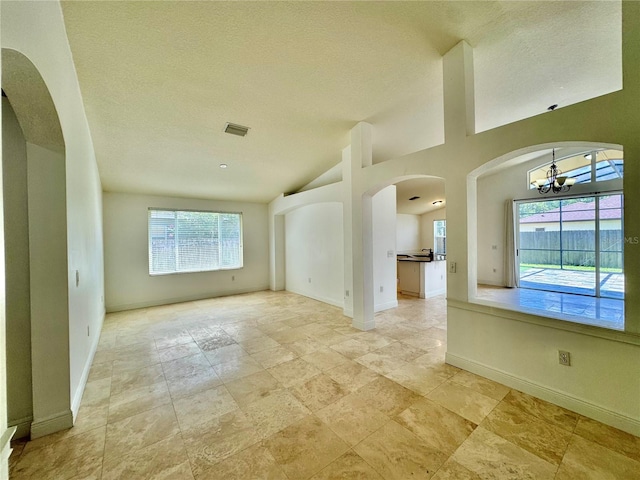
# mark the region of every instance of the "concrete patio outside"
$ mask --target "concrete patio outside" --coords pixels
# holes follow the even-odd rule
[[[523,267],[520,271],[520,287],[566,293],[589,295],[595,295],[596,278],[595,271],[586,271],[563,269],[537,268]],[[615,273],[601,272],[600,279],[600,295],[604,297],[624,299],[624,273]]]

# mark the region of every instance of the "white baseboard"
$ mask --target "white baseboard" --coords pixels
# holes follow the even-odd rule
[[[286,291],[307,297],[325,303],[341,308],[344,308],[344,302],[320,295],[317,295],[311,292],[301,291],[296,289],[292,289],[287,287]]]
[[[490,379],[512,388],[531,395],[580,414],[640,437],[640,419],[633,418],[591,403],[585,400],[547,387],[476,362],[447,352],[446,357],[446,363]]]
[[[353,321],[352,324],[353,327],[363,331],[367,331],[372,330],[375,328],[375,321],[373,320],[368,321],[370,322]]]
[[[31,425],[33,418],[32,416],[28,416],[23,418],[15,420],[11,420],[7,423],[9,427],[15,427],[15,432],[13,435],[13,439],[27,438],[30,434]]]
[[[73,420],[74,424],[77,416],[90,371],[99,342],[100,336],[104,322],[106,312],[103,312],[97,334],[90,348],[90,351],[84,366],[82,375],[77,389],[72,399],[71,409],[73,416]]]
[[[378,312],[393,308],[395,308],[399,305],[397,300],[382,303],[374,306],[374,312]]]
[[[446,288],[440,288],[442,289],[435,290],[431,290],[427,293],[425,294],[425,298],[431,298],[440,295],[446,294]]]
[[[111,313],[129,310],[158,306],[201,300],[226,296],[242,294],[270,290],[269,285],[267,284],[263,286],[250,287],[224,291],[204,293],[193,295],[154,300],[127,304],[115,305],[108,305],[106,309],[107,313]]]
[[[73,427],[73,414],[70,409],[40,420],[32,422],[31,427],[31,439],[35,439],[53,433]]]
[[[505,287],[505,285],[503,281],[485,280],[478,279],[477,282],[478,285],[484,285],[501,287]]]
[[[14,436],[16,431],[16,427],[8,427],[2,434],[0,438],[0,480],[8,479],[9,469],[8,462],[9,464],[9,459],[12,449],[10,444],[11,440]]]

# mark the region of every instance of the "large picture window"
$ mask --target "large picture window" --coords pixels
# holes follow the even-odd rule
[[[234,269],[243,267],[242,226],[242,214],[200,211],[182,211],[150,208],[148,215],[148,234],[149,274],[154,275]]]

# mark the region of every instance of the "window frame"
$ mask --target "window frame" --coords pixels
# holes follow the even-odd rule
[[[446,255],[446,237],[447,239],[446,230],[446,219],[437,219],[433,221],[433,228],[434,236],[433,238],[434,242],[434,246],[433,251],[434,255]],[[438,235],[438,230],[439,226],[437,224],[442,221],[444,224],[443,226],[445,234],[442,236]],[[439,251],[437,238],[443,238],[444,251]]]
[[[212,272],[234,270],[238,270],[244,268],[244,242],[243,213],[232,211],[206,210],[177,208],[155,207],[148,207],[147,212],[147,242],[148,274],[153,277],[169,275]],[[239,242],[238,249],[239,265],[235,265],[230,267],[210,268],[191,270],[177,270],[177,266],[175,271],[159,272],[152,272],[152,259],[151,216],[152,212],[169,212],[202,213],[222,215],[237,215],[239,218]],[[177,245],[174,247],[177,249]]]

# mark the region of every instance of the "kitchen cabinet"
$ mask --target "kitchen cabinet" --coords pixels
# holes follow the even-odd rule
[[[419,267],[425,262],[409,261],[398,261],[398,281],[399,279],[398,289],[402,294],[415,296],[419,296],[421,288],[420,272],[421,268]]]
[[[420,297],[421,298],[428,298],[446,293],[446,261],[398,260],[398,289],[402,294]]]

